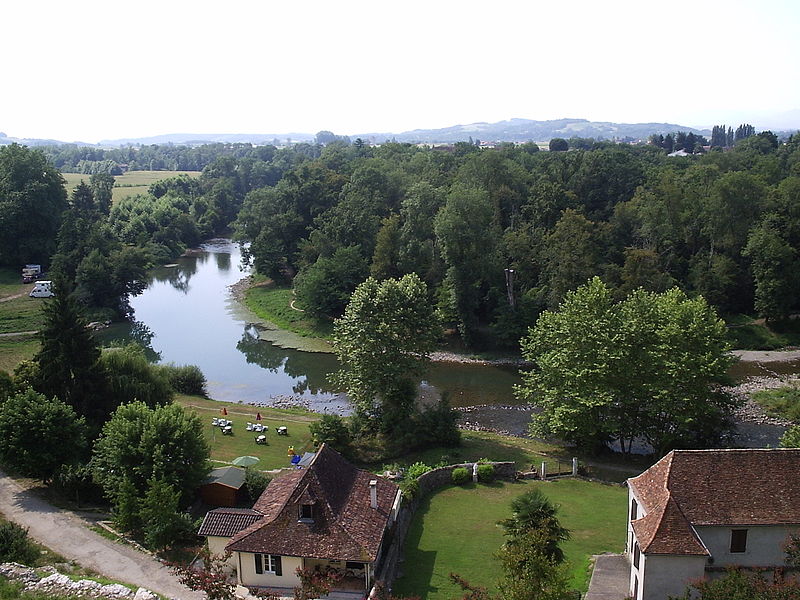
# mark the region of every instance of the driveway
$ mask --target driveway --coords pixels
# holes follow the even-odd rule
[[[624,554],[604,554],[595,556],[595,563],[589,588],[583,600],[622,600],[629,596],[629,588],[630,566]]]
[[[175,576],[159,561],[130,547],[109,540],[88,529],[87,522],[73,513],[55,508],[21,487],[0,470],[0,510],[8,519],[28,528],[32,537],[61,555],[110,578],[149,589],[166,597],[184,600],[203,600],[206,594],[192,591],[180,584]]]

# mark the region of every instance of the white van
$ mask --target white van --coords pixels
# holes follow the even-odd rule
[[[35,298],[49,298],[55,295],[52,290],[52,281],[37,281],[34,287],[29,294],[30,297]]]

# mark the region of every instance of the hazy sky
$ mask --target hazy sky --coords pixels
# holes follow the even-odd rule
[[[237,0],[138,0],[134,2],[67,0],[5,0],[0,7],[0,130],[10,136],[89,141],[180,132],[229,133],[269,133],[333,131],[338,134],[398,131],[513,118],[548,119],[570,117],[619,122],[659,121],[695,126],[748,121],[759,127],[800,127],[800,0],[658,0],[395,1]]]

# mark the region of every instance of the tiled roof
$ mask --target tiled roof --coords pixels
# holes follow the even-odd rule
[[[644,517],[631,522],[640,547],[643,552],[653,554],[667,554],[708,555],[709,553],[683,514],[675,501],[670,497]]]
[[[219,508],[209,511],[206,515],[200,528],[198,534],[204,536],[210,536],[231,537],[238,532],[248,527],[262,518],[260,513],[251,509]]]
[[[671,452],[642,474],[627,481],[648,515],[632,523],[642,551],[661,554],[706,554],[698,550],[699,541],[693,527],[707,525],[739,526],[800,524],[800,449],[743,449],[739,450],[692,450]]]
[[[376,558],[398,489],[395,484],[351,465],[335,451],[323,444],[307,469],[294,471],[272,480],[253,508],[264,514],[264,518],[236,534],[227,546],[228,550],[330,559],[372,562]],[[308,502],[313,497],[313,522],[299,522],[300,505]],[[369,482],[377,479],[378,509],[371,508]]]

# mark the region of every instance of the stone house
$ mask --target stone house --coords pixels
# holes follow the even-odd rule
[[[334,450],[323,443],[307,467],[285,473],[271,481],[252,509],[217,509],[207,512],[198,534],[207,537],[210,552],[217,554],[231,551],[229,563],[236,571],[239,584],[251,588],[288,589],[299,585],[296,569],[334,569],[344,576],[340,584],[345,589],[368,592],[372,585],[388,538],[387,533],[396,520],[400,504],[400,491],[396,484],[353,466]]]
[[[630,563],[630,595],[635,600],[665,600],[670,596],[682,595],[690,581],[722,574],[728,566],[737,565],[748,569],[769,571],[786,566],[784,547],[790,534],[800,532],[800,449],[743,449],[739,450],[674,450],[641,474],[628,480],[629,506],[626,554]]]

